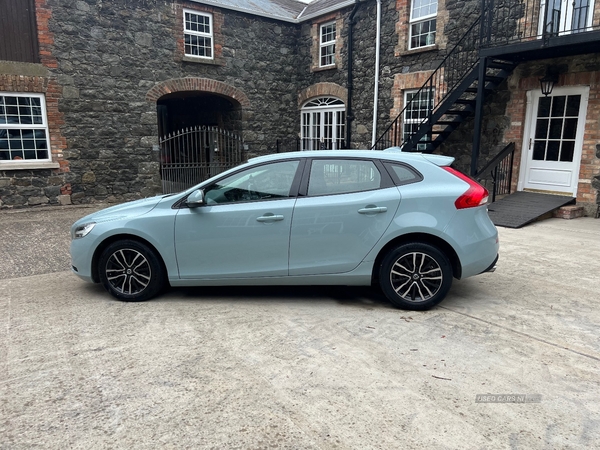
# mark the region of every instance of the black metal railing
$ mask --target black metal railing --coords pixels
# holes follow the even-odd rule
[[[300,145],[301,141],[299,137],[294,138],[280,138],[276,139],[275,150],[276,153],[282,153],[300,151],[301,147]]]
[[[487,188],[491,193],[491,202],[495,201],[497,195],[507,195],[511,193],[512,179],[514,158],[515,146],[514,141],[505,147],[502,151],[491,160],[479,171],[475,174],[475,179]]]
[[[492,47],[533,40],[561,36],[589,31],[600,30],[600,23],[593,23],[593,10],[590,6],[590,0],[583,0],[562,2],[557,0],[546,0],[544,7],[542,9],[540,0],[482,0],[481,6],[483,29],[482,47]]]
[[[174,132],[160,138],[160,174],[164,193],[172,193],[181,191],[239,164],[246,160],[242,138],[238,133],[211,126],[196,126]]]

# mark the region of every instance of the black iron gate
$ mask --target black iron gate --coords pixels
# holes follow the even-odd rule
[[[160,173],[162,181],[163,193],[179,192],[245,161],[245,156],[241,138],[238,134],[215,127],[203,126],[184,129],[160,138]]]

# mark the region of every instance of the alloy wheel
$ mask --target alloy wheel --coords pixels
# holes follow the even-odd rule
[[[390,273],[390,282],[392,287],[398,296],[407,301],[412,302],[423,302],[435,296],[442,286],[444,280],[442,269],[436,259],[425,253],[419,252],[410,252],[404,254],[393,263]]]
[[[151,280],[152,272],[150,264],[147,258],[140,252],[134,249],[126,248],[115,251],[108,259],[105,268],[106,279],[113,289],[118,292],[129,295],[135,295],[140,293],[146,289]]]

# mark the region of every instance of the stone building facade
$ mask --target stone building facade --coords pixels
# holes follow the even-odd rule
[[[379,64],[376,68],[376,26],[379,3],[375,0],[318,0],[308,5],[292,0],[263,0],[252,3],[218,0],[25,0],[33,7],[39,49],[36,61],[22,61],[0,56],[0,96],[13,100],[33,92],[44,98],[48,153],[43,158],[16,160],[0,150],[0,208],[99,202],[117,202],[161,193],[159,137],[189,126],[216,126],[241,135],[248,156],[300,148],[371,148],[373,134],[379,136],[404,107],[407,93],[420,88],[481,12],[481,0],[430,0],[417,3],[410,0],[381,0]],[[515,171],[519,174],[526,131],[527,102],[548,65],[559,65],[562,71],[556,87],[589,86],[589,96],[585,134],[575,195],[591,215],[600,199],[600,167],[596,96],[599,72],[597,53],[552,61],[523,62],[485,103],[480,161],[482,165],[509,142],[516,143]],[[468,173],[473,129],[472,118],[455,131],[438,151],[455,156],[457,166]],[[326,131],[319,121],[334,117],[334,124]],[[377,102],[374,106],[376,73],[378,77]],[[518,176],[513,189],[522,188]],[[598,0],[594,17],[600,17]]]

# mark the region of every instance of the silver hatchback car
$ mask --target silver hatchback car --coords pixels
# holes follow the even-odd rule
[[[442,301],[450,289],[453,278],[461,279],[492,270],[498,258],[498,233],[487,213],[488,190],[450,166],[454,158],[436,155],[390,151],[337,150],[277,154],[259,157],[175,195],[164,195],[114,206],[82,218],[72,225],[72,271],[86,281],[99,282],[116,298],[126,301],[144,301],[156,296],[167,286],[269,285],[379,285],[388,299],[401,309],[426,310]]]

